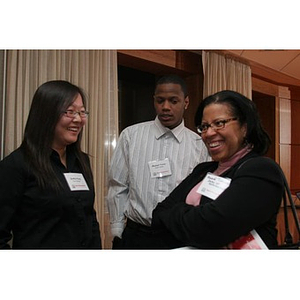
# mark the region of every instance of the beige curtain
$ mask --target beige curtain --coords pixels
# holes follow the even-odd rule
[[[89,118],[83,134],[83,150],[90,155],[95,180],[96,196],[95,207],[101,229],[103,244],[106,244],[108,230],[105,226],[105,222],[108,218],[105,203],[105,196],[107,192],[107,173],[108,165],[118,133],[117,54],[116,50],[7,50],[6,79],[5,97],[4,128],[4,156],[10,153],[20,145],[33,94],[39,85],[49,80],[58,79],[67,80],[83,88],[87,94],[87,108],[90,112]]]
[[[4,104],[5,104],[4,100],[4,96],[5,92],[4,88],[5,68],[6,70],[5,66],[6,58],[5,60],[6,52],[5,50],[0,50],[0,160],[2,160],[4,156],[4,138],[3,140],[4,134]]]
[[[244,95],[250,99],[252,99],[252,89],[251,70],[250,66],[235,60],[233,58],[210,51],[202,51],[202,57],[204,77],[203,92],[203,98],[222,90],[232,90],[240,93]]]

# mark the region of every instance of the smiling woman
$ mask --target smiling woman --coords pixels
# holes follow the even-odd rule
[[[41,85],[34,94],[21,146],[6,157],[0,163],[0,248],[9,248],[9,243],[13,235],[12,249],[74,249],[101,248],[101,243],[99,226],[94,208],[94,200],[95,196],[93,178],[88,155],[82,152],[80,146],[83,127],[86,123],[87,112],[85,111],[86,101],[84,92],[78,87],[66,81],[57,80],[47,82]]]
[[[156,230],[161,230],[161,239],[165,247],[193,246],[199,248],[232,248],[237,240],[250,234],[258,239],[263,248],[277,248],[277,237],[276,220],[284,188],[283,183],[279,169],[275,162],[263,157],[269,148],[270,142],[269,136],[263,128],[255,105],[251,100],[236,92],[230,91],[221,91],[204,99],[200,104],[195,117],[195,124],[200,131],[201,136],[211,156],[214,161],[199,164],[187,178],[181,182],[165,200],[157,205],[153,212],[152,227]]]
[[[80,133],[81,133],[83,127],[86,123],[86,114],[82,97],[79,93],[75,99],[65,112],[61,116],[61,117],[57,123],[55,128],[55,132],[53,141],[52,145],[52,149],[56,150],[59,154],[62,162],[66,167],[66,146],[76,142]]]
[[[246,138],[247,128],[246,124],[240,124],[237,117],[232,116],[233,113],[230,105],[223,103],[213,103],[206,106],[203,112],[202,123],[198,128],[202,128],[201,132],[201,136],[213,160],[221,162],[230,159],[230,157],[246,146],[245,136]]]

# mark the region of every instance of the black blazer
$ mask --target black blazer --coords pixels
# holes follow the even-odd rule
[[[207,172],[213,172],[218,166],[218,162],[208,162],[199,164],[187,178],[180,184],[173,191],[165,200],[157,205],[153,212],[152,227],[158,229],[166,228],[172,235],[184,245],[200,248],[222,248],[242,236],[247,234],[254,228],[270,249],[277,245],[277,239],[276,218],[281,201],[284,189],[283,181],[277,165],[271,160],[257,155],[256,153],[250,152],[222,175],[222,177],[228,177],[232,179],[230,186],[214,201],[203,195],[199,206],[193,206],[185,203],[186,198],[191,189],[200,181],[204,178]]]

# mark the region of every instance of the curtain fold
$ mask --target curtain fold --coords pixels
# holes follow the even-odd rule
[[[4,119],[4,157],[21,145],[23,134],[33,95],[38,86],[47,81],[56,79],[67,80],[83,88],[87,95],[87,109],[90,113],[87,124],[83,132],[82,149],[90,155],[94,178],[96,192],[95,207],[100,225],[103,243],[106,244],[108,230],[105,226],[105,222],[108,218],[105,203],[105,196],[107,192],[107,180],[108,166],[118,133],[118,98],[117,75],[117,50],[7,50],[6,77]]]
[[[203,96],[204,98],[219,91],[224,90],[232,90],[240,93],[244,95],[250,99],[252,99],[252,89],[251,68],[247,65],[224,55],[221,55],[211,51],[202,51],[202,58],[204,78],[203,89]]]
[[[6,71],[6,50],[0,50],[0,160],[2,160],[4,156],[4,116],[5,98],[5,85],[6,75],[5,77]]]

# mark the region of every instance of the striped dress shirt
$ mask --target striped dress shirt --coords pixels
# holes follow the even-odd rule
[[[112,157],[109,172],[109,186],[107,198],[107,202],[110,216],[111,230],[113,236],[121,236],[125,226],[126,218],[128,218],[135,222],[148,226],[151,226],[152,212],[158,203],[165,199],[176,186],[192,171],[195,166],[201,162],[211,160],[206,148],[199,135],[198,135],[184,126],[184,121],[178,126],[171,130],[163,126],[157,118],[153,121],[150,121],[133,125],[128,127],[122,131]],[[167,157],[169,161],[171,170],[171,175],[160,177],[151,178],[149,162],[156,161],[160,161],[166,159]]]

